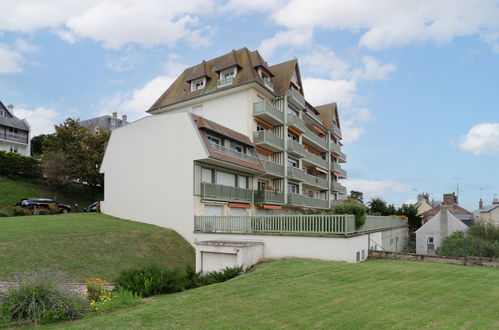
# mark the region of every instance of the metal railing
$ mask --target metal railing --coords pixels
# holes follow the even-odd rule
[[[263,233],[294,234],[337,234],[346,235],[386,229],[407,226],[407,220],[401,219],[394,217],[383,217],[367,216],[365,225],[358,229],[355,228],[355,216],[351,215],[257,215],[253,216],[194,216],[194,231],[199,232],[238,233]]]
[[[292,113],[288,113],[287,120],[287,122],[288,126],[292,126],[303,132],[306,128],[304,121],[294,114]]]
[[[281,149],[281,151],[284,147],[284,139],[268,131],[264,130],[262,131],[258,131],[253,133],[253,140],[254,144],[261,144],[263,143],[268,144],[274,147],[274,148]]]
[[[343,169],[341,167],[338,163],[332,162],[331,165],[331,170],[335,172],[340,174],[343,178],[346,178],[346,171]]]
[[[333,181],[331,181],[331,190],[334,191],[338,192],[342,194],[346,194],[346,187],[342,186],[339,182]]]
[[[330,207],[329,206],[328,200],[319,199],[306,196],[298,194],[289,193],[288,196],[288,204],[294,206],[302,206],[320,208],[326,209]]]
[[[328,167],[328,161],[317,155],[311,152],[307,151],[304,158],[309,162],[313,164],[326,169],[327,171]]]
[[[294,179],[298,181],[305,181],[306,179],[306,175],[305,171],[296,167],[290,166],[288,166],[287,175],[289,178]]]
[[[28,144],[28,138],[27,136],[23,136],[12,134],[0,132],[0,139],[4,139],[9,141],[21,143],[26,144]]]
[[[266,173],[269,173],[278,176],[283,176],[284,174],[284,166],[267,160],[262,160],[263,164],[265,168]]]
[[[305,183],[311,185],[322,188],[327,190],[329,187],[328,181],[325,179],[312,175],[305,173]]]
[[[256,157],[236,151],[216,144],[215,143],[211,143],[211,145],[214,151],[220,153],[243,160],[249,162],[254,163],[258,163],[258,161]]]
[[[258,190],[254,192],[254,199],[255,203],[264,203],[279,204],[283,204],[284,202],[284,193],[267,190]]]
[[[303,137],[306,138],[322,148],[324,150],[328,150],[328,145],[327,141],[316,134],[311,130],[307,128],[305,128]]]
[[[253,113],[255,116],[262,115],[267,115],[282,123],[284,120],[284,113],[278,109],[268,102],[264,101],[258,101],[260,102],[255,102],[253,105]]]
[[[341,133],[341,129],[338,126],[334,125],[333,126],[333,133],[340,137],[342,137]]]
[[[306,156],[308,152],[307,151],[304,146],[293,140],[288,140],[287,143],[287,149],[288,153],[290,153],[296,156],[302,157],[302,158]]]
[[[229,77],[231,78],[224,79],[220,79],[217,83],[217,87],[222,87],[230,85],[233,83],[234,79],[233,77]]]
[[[205,199],[238,202],[253,202],[253,190],[217,184],[203,182],[201,185],[201,197]]]
[[[305,107],[305,99],[303,95],[296,89],[292,87],[290,88],[289,88],[287,93],[289,100],[297,106],[303,108]]]

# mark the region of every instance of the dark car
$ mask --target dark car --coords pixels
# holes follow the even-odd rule
[[[67,213],[71,211],[71,209],[69,205],[67,205],[63,204],[51,199],[39,198],[29,198],[27,199],[23,199],[15,205],[17,206],[32,210],[36,208],[43,208],[48,209],[50,204],[51,205],[52,205],[59,208],[61,213]]]
[[[84,212],[97,212],[97,208],[99,207],[100,203],[101,202],[95,202],[93,203],[84,209]]]

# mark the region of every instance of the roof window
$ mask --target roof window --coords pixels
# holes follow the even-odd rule
[[[220,79],[218,83],[217,82],[217,87],[222,87],[227,86],[232,84],[237,74],[237,66],[234,66],[226,70],[220,72]]]

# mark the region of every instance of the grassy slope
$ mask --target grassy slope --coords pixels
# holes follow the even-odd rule
[[[67,215],[39,216],[0,218],[0,279],[8,279],[14,272],[38,269],[53,269],[68,272],[68,280],[81,281],[86,278],[98,276],[111,282],[122,269],[142,264],[156,263],[170,267],[183,267],[187,264],[194,265],[194,251],[190,244],[174,231],[155,226],[116,219],[97,213],[75,213]]]
[[[166,296],[156,297],[154,301],[129,309],[54,326],[68,328],[170,328],[174,329],[193,328],[205,329],[214,328],[367,328],[477,328],[488,329],[499,328],[499,269],[392,260],[371,260],[358,264],[352,264],[305,260],[285,260],[259,265],[256,271],[226,282]]]
[[[49,189],[47,183],[42,179],[32,179],[20,178],[12,179],[0,176],[0,208],[7,206],[14,206],[21,198],[54,198],[56,194],[53,190]],[[71,187],[57,194],[57,199],[62,203],[70,205],[75,210],[75,204],[79,205],[80,210],[94,202],[102,199],[102,193],[93,193],[86,189],[80,189],[77,187]]]

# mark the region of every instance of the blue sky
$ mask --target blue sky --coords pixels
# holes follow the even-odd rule
[[[333,101],[339,102],[345,148],[349,162],[345,165],[349,178],[345,183],[348,188],[364,191],[367,198],[378,196],[396,204],[415,199],[418,192],[429,192],[434,199],[441,199],[442,194],[460,189],[460,204],[473,211],[482,197],[487,205],[499,192],[499,97],[499,1],[443,0],[439,1],[359,0],[346,1],[264,0],[245,1],[186,0],[182,1],[82,0],[69,1],[3,0],[0,4],[0,100],[7,104],[14,104],[16,115],[29,119],[35,134],[49,132],[68,115],[83,119],[116,111],[133,119],[141,118],[146,110],[184,68],[244,46],[259,50],[270,64],[298,57],[307,99],[317,105]]]

